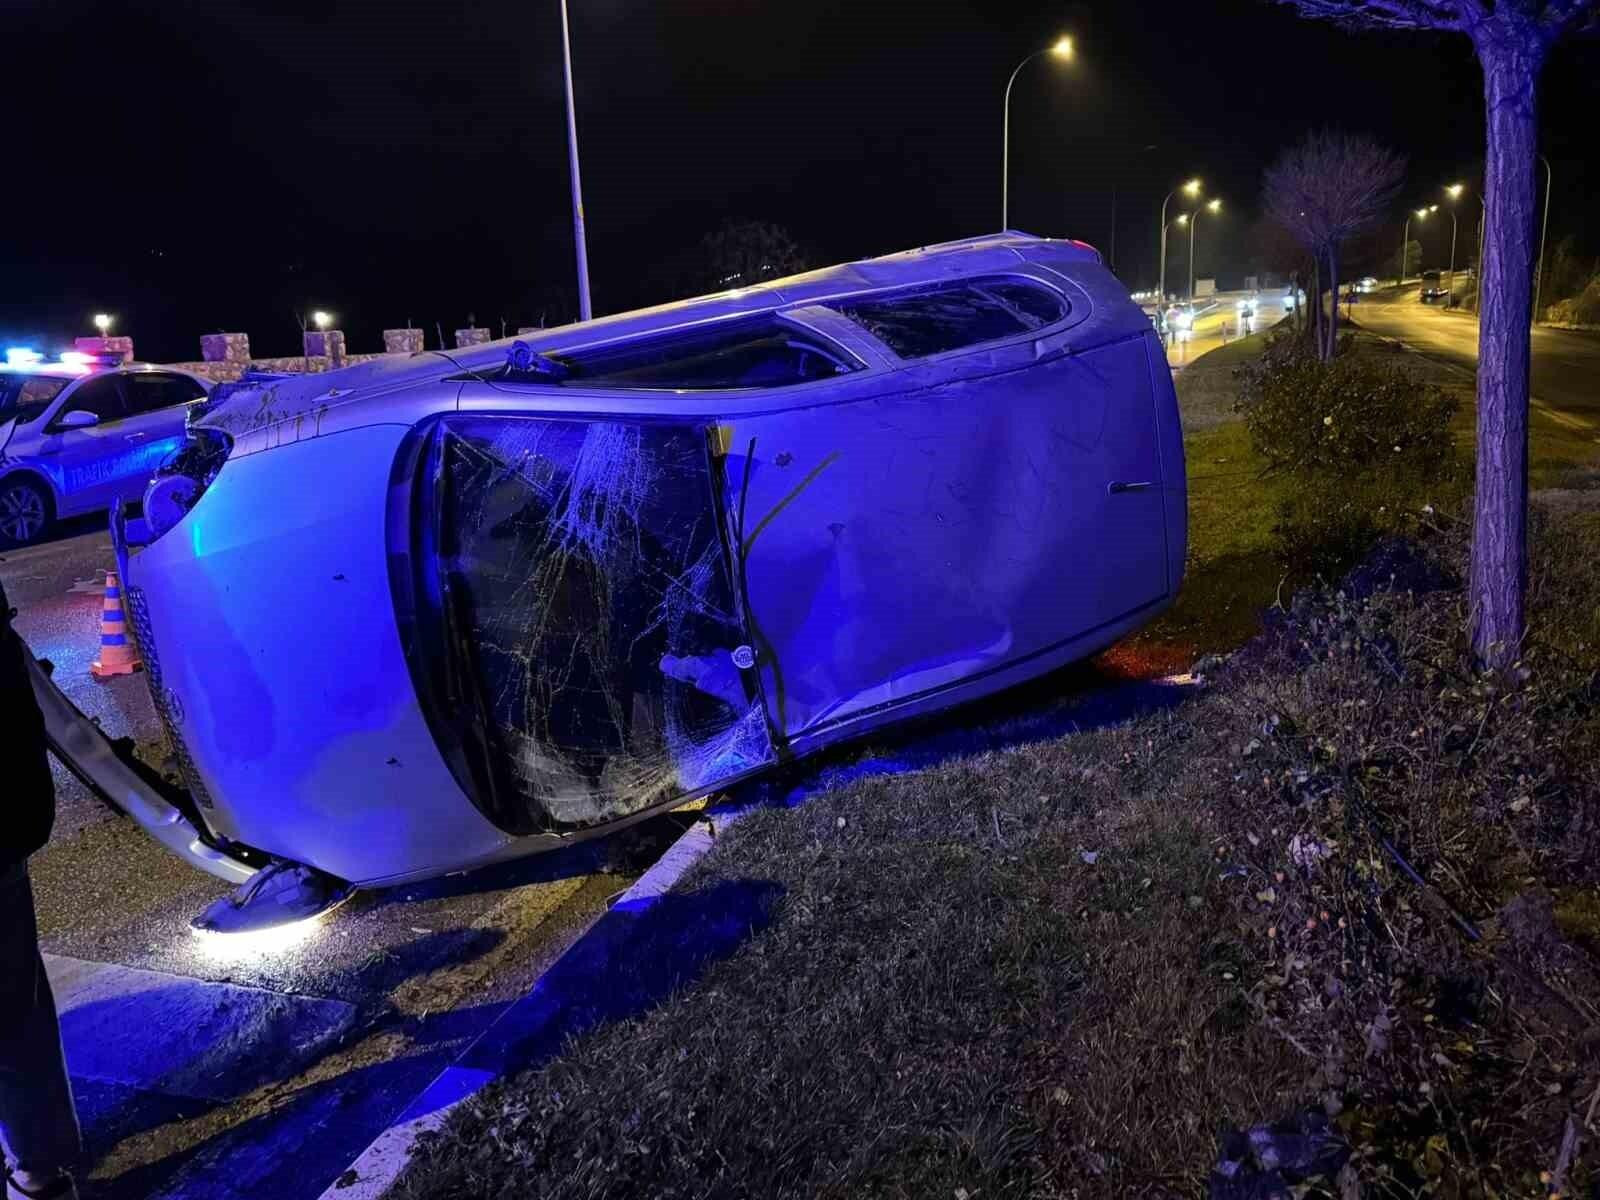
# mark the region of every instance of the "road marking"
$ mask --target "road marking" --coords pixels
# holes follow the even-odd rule
[[[377,1200],[386,1195],[414,1156],[419,1137],[441,1128],[455,1110],[502,1074],[502,1070],[486,1066],[460,1065],[495,1032],[493,1024],[450,1066],[446,1068],[322,1195],[321,1200]],[[624,894],[609,912],[628,914],[650,907],[673,887],[716,841],[710,824],[697,820]],[[537,980],[527,994],[507,1007],[497,1020],[516,1020],[520,1009],[548,1003]],[[709,815],[718,833],[725,831],[746,810],[730,810]],[[567,953],[577,952],[577,942]]]
[[[1581,433],[1587,433],[1596,429],[1595,422],[1565,412],[1530,394],[1529,400],[1531,408],[1558,424]],[[1398,346],[1404,350],[1437,365],[1457,372],[1475,381],[1477,376],[1476,370],[1431,354],[1401,338],[1387,335],[1376,334],[1380,339]],[[1600,444],[1600,435],[1591,439]]]

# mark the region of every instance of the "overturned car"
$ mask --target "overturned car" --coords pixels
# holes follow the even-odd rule
[[[267,380],[221,391],[191,425],[189,444],[149,486],[143,523],[113,522],[127,611],[188,789],[176,800],[113,759],[41,675],[56,747],[171,849],[210,872],[242,883],[264,864],[299,864],[354,887],[394,884],[538,852],[711,791],[882,725],[979,697],[1093,653],[1160,613],[1179,588],[1186,542],[1185,467],[1173,385],[1151,324],[1088,246],[1009,233],[908,252],[456,352],[385,358],[325,375]]]

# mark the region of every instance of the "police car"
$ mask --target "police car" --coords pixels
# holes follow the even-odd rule
[[[108,509],[118,497],[138,498],[157,467],[182,446],[189,407],[209,394],[211,383],[187,372],[146,364],[124,363],[120,356],[69,351],[50,361],[31,349],[12,348],[0,365],[0,546],[21,546],[41,539],[59,519]]]

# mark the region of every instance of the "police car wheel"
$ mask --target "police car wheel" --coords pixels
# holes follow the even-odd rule
[[[49,495],[38,484],[26,479],[14,479],[0,482],[0,545],[19,546],[38,540],[51,526],[53,514]]]

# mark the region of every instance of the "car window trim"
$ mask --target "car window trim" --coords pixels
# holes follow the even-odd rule
[[[164,404],[158,407],[145,409],[136,412],[132,411],[131,397],[135,389],[129,386],[130,379],[156,378],[166,387],[170,388],[182,382],[189,381],[189,377],[176,372],[163,370],[124,372],[117,374],[128,418],[150,415],[176,409],[204,396],[203,388],[200,396]]]
[[[1031,270],[1013,267],[934,282],[903,286],[886,291],[864,291],[817,299],[813,303],[830,309],[859,328],[893,358],[896,368],[943,361],[954,356],[1019,344],[1060,334],[1087,318],[1089,301],[1085,294],[1081,303],[1068,293],[1064,278],[1052,272],[1049,279],[1038,268]],[[925,294],[965,286],[981,287],[985,281],[1003,281],[1011,278],[1043,288],[1057,297],[1065,310],[1061,317],[1038,328],[915,357],[903,357],[867,327],[855,321],[841,310],[853,299],[870,299],[875,302],[887,302],[899,297]]]
[[[588,353],[603,353],[610,347],[622,346],[636,339],[670,341],[674,338],[713,333],[724,326],[769,321],[819,343],[818,351],[851,368],[833,376],[791,383],[738,387],[626,387],[610,384],[588,386],[578,383],[526,381],[491,377],[484,369],[470,369],[449,378],[462,382],[477,382],[523,394],[557,395],[592,394],[647,396],[652,395],[746,395],[768,391],[788,393],[829,385],[877,372],[883,368],[811,323],[791,317],[785,309],[738,313],[700,324],[691,324],[649,334],[647,339],[632,335],[572,348],[551,348],[542,352],[557,358],[575,357]]]
[[[121,372],[92,375],[80,381],[77,386],[65,392],[62,397],[58,397],[59,406],[42,432],[49,434],[83,433],[85,429],[71,429],[60,426],[59,422],[67,411],[81,411],[70,407],[72,398],[87,387],[108,382],[114,387],[122,407],[122,414],[111,420],[100,419],[96,425],[87,428],[103,428],[123,422],[129,418],[127,396],[121,384]]]

